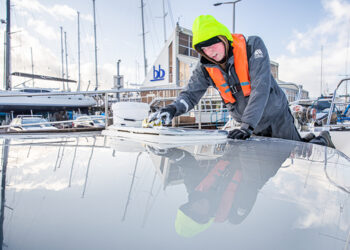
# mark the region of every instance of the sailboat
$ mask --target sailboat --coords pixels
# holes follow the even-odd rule
[[[92,97],[79,94],[74,94],[74,92],[70,95],[65,94],[63,95],[59,95],[55,94],[60,92],[54,89],[33,87],[29,88],[26,87],[17,89],[10,89],[10,75],[34,79],[34,78],[48,81],[77,82],[73,80],[47,76],[16,72],[12,73],[10,72],[11,68],[11,48],[10,31],[11,27],[10,22],[10,0],[7,0],[7,17],[6,24],[7,22],[6,31],[6,57],[5,62],[6,66],[5,75],[5,84],[6,86],[5,91],[0,91],[0,112],[19,112],[42,111],[51,111],[72,110],[90,107],[96,105],[96,101]],[[31,96],[30,93],[36,94],[40,93],[45,94],[41,96],[35,95]],[[50,95],[50,93],[55,93],[54,95]]]

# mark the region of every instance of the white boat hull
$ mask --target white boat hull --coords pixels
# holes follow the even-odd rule
[[[43,110],[47,111],[61,109],[87,108],[96,105],[96,101],[92,97],[88,97],[81,95],[63,95],[61,96],[55,95],[51,96],[26,96],[0,97],[0,112],[5,112],[14,111]],[[8,94],[8,92],[0,92],[0,94]]]

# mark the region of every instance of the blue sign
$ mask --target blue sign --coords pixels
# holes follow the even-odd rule
[[[150,81],[157,81],[164,80],[165,74],[165,70],[161,68],[160,64],[157,71],[154,65],[153,68],[153,79]]]

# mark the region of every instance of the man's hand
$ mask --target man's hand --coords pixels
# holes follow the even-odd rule
[[[231,131],[229,131],[227,138],[234,139],[239,139],[244,140],[249,138],[252,134],[252,130],[248,129],[243,128],[239,129],[235,129]]]
[[[158,119],[163,121],[162,122],[166,125],[169,125],[174,117],[176,112],[176,108],[174,105],[170,104],[156,112],[149,115],[148,122],[151,122]]]

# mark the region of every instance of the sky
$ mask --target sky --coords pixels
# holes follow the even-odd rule
[[[242,0],[235,5],[236,22],[235,27],[236,33],[241,33],[246,36],[257,35],[263,38],[271,59],[279,64],[279,80],[300,84],[315,97],[327,91],[333,91],[338,81],[350,72],[350,53],[349,48],[350,26],[350,0],[307,0],[282,1],[276,0]],[[12,72],[32,72],[31,52],[33,57],[34,73],[59,77],[61,76],[61,26],[66,34],[68,61],[68,74],[71,79],[78,80],[78,53],[77,10],[80,14],[81,85],[83,90],[92,90],[95,86],[93,7],[93,0],[11,0]],[[142,83],[144,74],[141,17],[141,0],[117,0],[113,1],[95,0],[98,58],[98,75],[99,89],[110,89],[113,85],[113,77],[117,72],[117,61],[121,59],[120,72],[124,77],[125,83]],[[166,37],[170,36],[177,22],[183,27],[191,29],[193,21],[198,15],[211,14],[231,30],[233,11],[231,4],[213,7],[217,0],[175,0],[164,0],[166,16]],[[149,70],[164,45],[163,17],[163,0],[158,0],[144,0],[145,31],[146,53]],[[3,49],[5,24],[0,24],[0,73],[3,77]],[[36,81],[35,86],[59,88],[61,84]],[[6,19],[5,0],[0,0],[0,19]],[[25,79],[13,77],[13,86],[22,83]],[[70,84],[71,89],[76,89],[77,84]],[[322,71],[322,91],[321,88],[321,67]],[[26,83],[31,86],[31,82]]]

